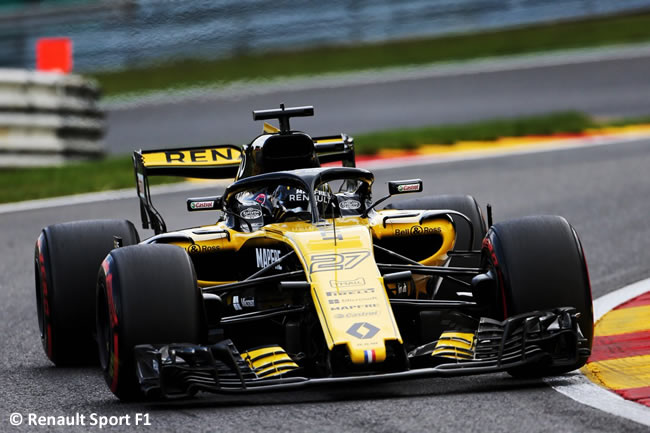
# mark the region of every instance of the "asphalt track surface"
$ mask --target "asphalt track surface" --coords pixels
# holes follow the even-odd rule
[[[647,432],[647,427],[582,405],[556,392],[540,380],[514,380],[505,373],[463,378],[411,380],[399,383],[331,387],[242,397],[216,397],[204,394],[195,399],[163,404],[122,404],[113,397],[96,368],[55,369],[46,358],[39,341],[33,283],[32,249],[41,226],[70,220],[125,217],[138,222],[136,198],[4,214],[0,216],[0,329],[2,340],[0,355],[0,431],[98,431],[98,427],[10,427],[8,414],[69,415],[80,414],[123,415],[149,412],[153,431],[208,431],[239,432],[268,431],[297,432],[412,432],[416,431],[461,432]],[[594,298],[650,276],[650,200],[650,140],[614,145],[412,167],[397,167],[377,172],[376,195],[383,192],[388,179],[422,177],[427,193],[468,193],[477,196],[482,204],[492,203],[496,221],[531,214],[563,214],[576,228],[582,239],[590,268]],[[171,228],[210,221],[212,217],[205,213],[189,218],[185,210],[185,197],[213,192],[203,191],[158,196],[157,201]],[[106,431],[132,431],[132,425]]]
[[[127,153],[136,148],[150,148],[247,142],[261,131],[261,124],[252,121],[251,110],[278,107],[280,103],[291,105],[315,105],[315,118],[293,120],[292,127],[318,135],[336,134],[342,132],[353,134],[391,128],[465,122],[492,118],[528,115],[571,109],[599,116],[637,116],[650,114],[650,53],[633,58],[585,61],[581,63],[530,67],[488,72],[458,73],[445,76],[411,79],[396,76],[391,80],[376,82],[370,76],[367,84],[336,85],[314,83],[313,87],[296,90],[281,89],[260,94],[250,93],[212,94],[208,91],[199,96],[108,111],[106,147],[110,153]]]

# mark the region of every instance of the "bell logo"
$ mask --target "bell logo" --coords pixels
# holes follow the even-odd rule
[[[373,325],[369,323],[365,322],[359,322],[352,325],[346,332],[350,335],[356,338],[361,339],[369,339],[375,336],[380,330],[380,329]]]

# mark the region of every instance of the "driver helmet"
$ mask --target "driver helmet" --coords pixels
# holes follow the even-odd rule
[[[282,219],[286,221],[288,219],[307,219],[311,216],[309,195],[306,191],[293,186],[279,185],[269,199],[277,212],[283,215]],[[329,207],[332,203],[332,195],[330,187],[326,184],[321,184],[314,192],[316,201],[320,215],[324,217],[329,210],[330,213]]]

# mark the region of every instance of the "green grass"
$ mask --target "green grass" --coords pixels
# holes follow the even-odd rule
[[[543,135],[557,133],[574,133],[598,126],[625,125],[636,123],[650,123],[650,116],[631,119],[621,119],[596,122],[586,115],[576,112],[560,112],[546,115],[507,119],[498,119],[467,124],[381,131],[375,133],[355,135],[355,143],[357,154],[371,154],[382,148],[400,148],[411,149],[423,144],[451,144],[456,141],[467,140],[491,140],[501,137],[510,136]],[[0,169],[0,203],[124,188],[133,188],[135,197],[135,184],[132,164],[130,156],[118,156],[96,161],[73,163],[57,167]],[[166,177],[150,177],[151,184],[169,183],[182,180],[182,178]]]
[[[90,74],[99,81],[107,97],[127,93],[223,83],[239,80],[258,80],[284,76],[309,75],[328,72],[338,72],[395,66],[412,65],[486,57],[625,43],[650,41],[650,11],[633,15],[614,16],[573,22],[563,22],[488,32],[456,35],[434,38],[396,41],[374,44],[329,46],[290,52],[279,52],[235,57],[217,60],[184,60],[140,68]]]
[[[133,187],[135,197],[135,178],[130,155],[129,156],[109,157],[101,160],[72,163],[63,166],[55,167],[0,169],[0,203],[51,197]],[[168,177],[151,177],[151,184],[177,182],[180,178]]]
[[[556,133],[575,133],[597,125],[589,116],[578,112],[568,111],[536,116],[523,117],[510,119],[496,119],[465,124],[389,130],[365,134],[355,135],[355,148],[358,154],[372,154],[381,149],[391,148],[412,149],[424,144],[452,144],[457,141],[476,140],[494,140],[500,137],[514,137],[530,135],[544,135]]]
[[[618,119],[613,119],[605,123],[609,126],[623,126],[639,124],[650,124],[650,116],[640,116],[638,117],[633,117]]]

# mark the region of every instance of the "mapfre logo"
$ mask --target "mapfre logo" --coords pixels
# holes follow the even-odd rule
[[[263,248],[255,248],[256,260],[256,264],[259,269],[263,268],[279,260],[281,252],[280,250]],[[276,268],[280,268],[279,264]]]

